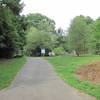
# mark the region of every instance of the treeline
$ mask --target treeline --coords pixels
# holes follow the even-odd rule
[[[38,55],[40,54],[36,54],[40,52],[40,48],[46,48],[46,50],[55,52],[55,54],[60,55],[64,54],[65,52],[69,53],[74,52],[78,55],[77,56],[85,54],[99,54],[100,52],[100,18],[96,19],[98,20],[93,20],[92,18],[80,15],[81,16],[76,16],[71,22],[71,23],[66,36],[66,32],[63,29],[59,28],[60,29],[55,29],[55,21],[49,18],[48,17],[38,13],[34,14],[29,14],[25,16],[21,15],[20,14],[25,4],[21,3],[21,0],[3,0],[1,1],[0,2],[0,58],[8,58],[26,55],[32,56],[34,55]]]
[[[55,28],[55,21],[49,18],[48,17],[38,13],[36,14],[29,14],[26,16],[26,20],[28,23],[27,38],[27,43],[25,47],[25,54],[29,56],[40,56],[41,54],[41,48],[45,48],[46,52],[45,56],[46,54],[47,56],[49,52],[53,52],[57,55],[61,55],[64,54],[65,50],[66,50],[66,46],[64,45],[67,45],[65,39],[66,41],[66,38],[64,30],[60,29],[62,28],[56,29]]]
[[[52,50],[53,46],[53,36],[55,35],[53,35],[55,32],[55,24],[54,20],[51,19],[46,16],[45,16],[41,14],[37,13],[35,14],[30,14],[26,16],[26,19],[28,23],[27,38],[27,45],[25,47],[25,54],[29,56],[40,56],[41,54],[40,55],[41,51],[41,48],[46,48],[48,50]]]
[[[75,51],[77,55],[77,56],[85,54],[100,54],[100,18],[99,18],[95,20],[94,20],[88,16],[87,17],[85,16],[79,15],[81,16],[76,16],[71,22],[70,26],[68,30],[68,34],[66,38],[66,42],[67,48],[65,49],[69,52]]]
[[[21,12],[24,5],[23,4],[22,2],[21,4],[21,0],[1,0],[0,3],[0,58],[4,57],[6,58],[10,58],[14,56],[20,55],[24,55],[23,54],[24,47],[26,43],[26,32],[25,32],[27,28],[27,26],[26,21],[24,16],[20,16],[20,12]]]
[[[25,4],[21,3],[21,0],[3,0],[1,1],[0,2],[0,58],[6,58],[17,57],[25,55],[33,55],[37,53],[37,50],[39,50],[39,48],[48,48],[46,49],[50,50],[52,49],[53,39],[53,35],[55,32],[55,22],[51,19],[46,16],[45,16],[41,14],[30,14],[25,16],[21,16],[20,14]]]
[[[47,48],[52,51],[55,52],[56,55],[62,55],[66,54],[66,51],[69,54],[73,52],[73,53],[77,55],[77,56],[84,55],[100,54],[100,18],[98,18],[95,20],[88,16],[82,16],[84,15],[77,16],[72,20],[67,32],[60,28],[56,29],[55,28],[55,22],[49,18],[43,15],[39,14],[29,14],[27,17],[29,27],[27,33],[27,41],[26,50],[25,50],[27,55],[35,55],[31,53],[35,53],[36,55],[36,51],[40,49],[38,48]]]

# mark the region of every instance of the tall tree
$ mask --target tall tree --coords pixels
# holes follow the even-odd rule
[[[27,21],[30,28],[32,26],[40,30],[48,32],[54,32],[55,30],[55,22],[51,19],[46,16],[45,16],[41,14],[37,13],[35,14],[31,14],[27,15]]]
[[[2,0],[1,3],[2,1],[2,5],[4,5],[10,8],[10,10],[14,13],[12,14],[19,15],[22,10],[24,6],[24,4],[20,2],[22,1],[20,0]]]
[[[96,54],[100,53],[100,18],[99,18],[95,21],[94,22],[91,26],[90,29],[90,33],[89,38],[90,36],[89,40],[89,42],[90,52],[91,52],[95,54]]]
[[[84,16],[80,15],[81,16],[77,16],[72,20],[69,30],[69,36],[70,40],[69,38],[70,44],[70,48],[73,50],[75,50],[77,55],[79,56],[79,54],[84,53],[86,50],[87,49],[86,44],[86,38],[88,33],[87,24],[86,20]]]
[[[62,28],[58,28],[55,33],[55,43],[54,41],[55,47],[61,46],[60,47],[64,48],[65,40],[66,39],[65,32]]]
[[[28,24],[27,39],[26,52],[29,56],[30,55],[34,52],[35,49],[40,48],[46,48],[51,49],[52,47],[53,35],[55,31],[55,22],[51,19],[43,15],[39,14],[28,14],[30,15],[26,16],[26,20]]]
[[[23,41],[19,41],[23,39],[19,39],[22,38],[22,34],[24,33],[24,29],[22,25],[23,23],[23,21],[20,23],[21,20],[19,19],[24,19],[18,14],[20,14],[20,10],[21,11],[23,6],[22,5],[20,2],[22,0],[2,0],[0,3],[0,57],[9,57],[14,56],[14,53],[16,56],[16,51],[18,52],[22,45],[21,46],[22,42],[24,43],[24,41]],[[23,38],[25,37],[23,34]]]

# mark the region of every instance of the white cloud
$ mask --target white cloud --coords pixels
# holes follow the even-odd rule
[[[40,13],[45,15],[55,20],[55,21],[57,25],[55,26],[59,27],[62,27],[63,29],[67,29],[71,20],[74,17],[81,14],[82,15],[89,16],[95,19],[96,18],[100,16],[99,11],[100,13],[100,0],[21,0],[24,1],[25,5],[26,5],[23,11],[23,14],[34,13]]]

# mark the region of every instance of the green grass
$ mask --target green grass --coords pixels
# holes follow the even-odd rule
[[[0,90],[9,86],[16,75],[17,73],[24,64],[26,62],[26,58],[24,56],[23,58],[19,58],[9,59],[0,59]]]
[[[96,98],[100,99],[100,84],[96,85],[91,83],[91,82],[81,80],[77,77],[76,77],[75,73],[76,71],[76,67],[80,66],[80,65],[88,63],[94,60],[96,60],[100,59],[100,56],[85,56],[81,57],[67,56],[60,56],[56,57],[47,57],[47,58],[53,65],[55,69],[55,70],[62,79],[63,80],[67,83],[74,87],[79,89],[85,92],[86,93],[96,97]]]

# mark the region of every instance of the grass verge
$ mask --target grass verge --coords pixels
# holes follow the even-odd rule
[[[23,58],[19,58],[9,59],[0,59],[0,90],[9,86],[16,75],[17,73],[25,63],[26,62],[26,58],[24,56]]]
[[[92,61],[100,59],[100,56],[85,56],[81,57],[67,56],[59,56],[57,57],[47,57],[48,61],[50,61],[53,65],[55,69],[55,70],[61,78],[63,80],[67,83],[74,87],[79,89],[85,92],[86,93],[96,97],[98,99],[100,99],[100,84],[96,85],[90,82],[81,80],[77,77],[76,77],[75,73],[76,71],[76,67],[77,67],[83,64],[86,64]]]

